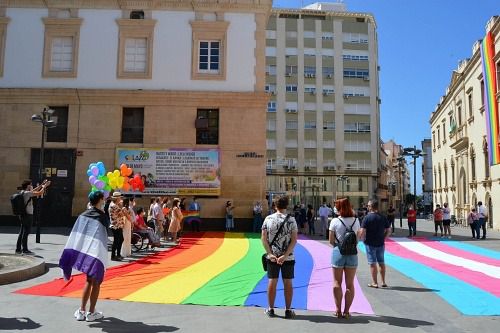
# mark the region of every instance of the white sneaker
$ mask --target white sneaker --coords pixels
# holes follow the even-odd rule
[[[89,322],[90,322],[101,319],[104,317],[102,312],[97,312],[97,311],[93,313],[88,312],[86,316],[86,321]]]
[[[85,316],[85,311],[81,311],[80,309],[77,309],[74,314],[74,318],[75,317],[77,321],[84,321],[86,319]]]

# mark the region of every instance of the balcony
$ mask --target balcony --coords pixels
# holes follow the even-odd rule
[[[451,136],[451,141],[450,148],[454,149],[457,152],[459,152],[467,149],[469,144],[469,140],[467,132],[467,128],[464,124],[455,130],[455,131]]]

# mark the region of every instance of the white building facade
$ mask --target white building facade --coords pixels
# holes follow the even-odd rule
[[[489,148],[486,136],[486,121],[484,93],[484,82],[480,46],[480,40],[473,45],[471,58],[461,62],[457,69],[453,71],[451,82],[432,115],[430,120],[432,136],[433,200],[435,204],[449,203],[452,213],[463,220],[472,208],[480,201],[489,209],[489,215],[488,226],[496,229],[500,229],[500,220],[495,210],[500,206],[500,165],[489,166],[488,154]],[[495,68],[497,75],[497,87],[500,87],[500,21],[499,17],[492,17],[486,26],[486,32],[491,32],[494,38],[494,47],[496,52],[494,56]],[[498,91],[495,97],[495,103],[499,103],[500,97]]]

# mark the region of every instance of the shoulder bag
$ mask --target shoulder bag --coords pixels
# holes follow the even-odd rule
[[[278,230],[271,243],[269,244],[272,251],[272,246],[276,240],[281,231],[283,227],[288,221],[291,216],[291,214],[288,214],[283,221],[278,229]],[[261,258],[262,263],[264,272],[265,271],[267,271],[267,261],[268,263],[267,253],[264,253]]]

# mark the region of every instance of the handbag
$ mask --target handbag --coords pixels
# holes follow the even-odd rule
[[[278,229],[278,230],[271,243],[270,244],[270,248],[272,248],[272,246],[276,240],[278,235],[279,235],[284,225],[288,220],[291,216],[291,214],[288,214]],[[267,263],[268,259],[267,257],[267,253],[264,253],[261,258],[261,261],[263,266],[263,270],[266,271],[267,271]]]

